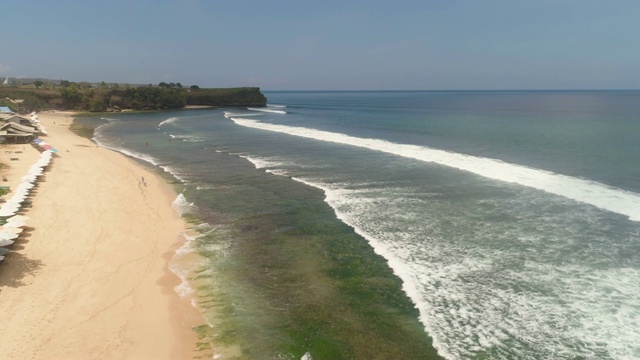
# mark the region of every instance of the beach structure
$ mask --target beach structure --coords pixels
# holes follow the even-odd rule
[[[37,182],[44,173],[44,171],[50,164],[53,153],[50,151],[46,151],[41,154],[39,158],[29,169],[27,175],[23,176],[19,185],[11,192],[11,196],[2,200],[4,201],[0,207],[0,237],[0,261],[4,260],[4,256],[10,251],[6,248],[12,246],[19,237],[27,223],[28,217],[18,214],[23,210],[26,205],[30,204],[29,196],[32,189],[36,187]]]
[[[34,139],[38,135],[38,130],[32,126],[24,125],[13,121],[9,121],[4,124],[0,126],[0,141],[7,143],[20,143],[24,144],[28,143]]]
[[[48,133],[46,129],[39,121],[35,111],[31,113],[30,118],[31,123],[38,129],[40,135],[48,135]]]
[[[5,247],[13,245],[15,242],[16,241],[4,239],[0,239],[0,247]]]
[[[27,174],[21,178],[20,184],[13,189],[6,189],[9,191],[0,204],[0,262],[9,251],[6,247],[11,247],[19,237],[27,223],[28,217],[20,214],[26,207],[30,206],[30,197],[32,190],[36,187],[38,182],[44,174],[46,169],[50,165],[54,152],[50,150],[44,150],[40,155],[38,159],[33,165],[29,167]]]
[[[5,106],[0,106],[0,114],[14,114],[14,112],[9,108]]]
[[[35,127],[32,121],[32,120],[26,118],[21,116],[15,115],[5,119],[5,122],[11,122],[19,124],[24,126]]]
[[[4,117],[0,116],[0,142],[5,143],[27,143],[33,140],[39,135],[46,135],[48,134],[45,128],[41,125],[37,119],[37,115],[32,114],[30,120],[21,116],[12,116]]]

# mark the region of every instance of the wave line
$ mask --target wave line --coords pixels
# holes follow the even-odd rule
[[[547,171],[509,163],[497,159],[485,158],[430,148],[422,146],[395,143],[379,139],[361,138],[343,134],[301,127],[295,127],[265,123],[250,119],[236,118],[230,118],[238,125],[246,127],[276,132],[312,139],[366,148],[417,160],[434,163],[467,171],[488,178],[521,185],[533,188],[595,206],[599,208],[627,216],[633,221],[640,221],[640,194],[616,188],[594,181],[572,177]]]
[[[258,111],[271,113],[282,114],[287,114],[287,112],[282,110],[275,110],[263,108],[246,108],[249,110],[254,111]]]

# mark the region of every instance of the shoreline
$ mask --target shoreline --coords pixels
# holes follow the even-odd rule
[[[123,154],[97,146],[91,141],[72,132],[69,128],[76,113],[55,111],[38,114],[40,121],[50,132],[44,139],[60,151],[40,185],[26,214],[30,218],[29,227],[0,266],[0,305],[11,312],[0,312],[0,322],[12,331],[7,342],[12,345],[0,348],[0,358],[67,359],[71,358],[160,359],[193,358],[196,354],[197,337],[192,328],[205,323],[202,314],[185,299],[180,297],[173,289],[183,281],[168,267],[176,249],[184,245],[186,225],[171,205],[178,194],[157,174]],[[29,144],[21,145],[20,160],[12,161],[2,152],[0,159],[12,167],[1,171],[11,184],[22,176],[19,166],[30,166],[33,162],[27,158],[39,156],[39,152]]]

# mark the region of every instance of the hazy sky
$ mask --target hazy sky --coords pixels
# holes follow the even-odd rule
[[[100,81],[130,83],[178,82],[209,87],[258,86],[265,90],[295,89],[640,89],[640,0],[482,0],[358,1],[340,0],[294,1],[240,0],[128,1],[4,0],[0,9],[0,76],[39,77],[77,81]]]

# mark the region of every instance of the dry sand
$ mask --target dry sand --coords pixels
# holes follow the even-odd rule
[[[196,339],[191,327],[202,323],[199,312],[172,290],[180,281],[167,267],[168,260],[181,241],[179,235],[184,229],[184,224],[170,205],[176,196],[168,184],[153,173],[121,154],[98,147],[90,141],[73,134],[68,128],[72,120],[69,113],[38,113],[39,119],[50,133],[43,139],[60,151],[34,194],[33,205],[25,214],[30,217],[28,227],[0,266],[0,320],[3,343],[0,347],[0,359],[191,359],[194,355]],[[7,179],[0,184],[15,187],[40,154],[30,145],[0,146],[0,161],[11,165],[11,169],[0,171]],[[147,187],[140,181],[144,175]]]

